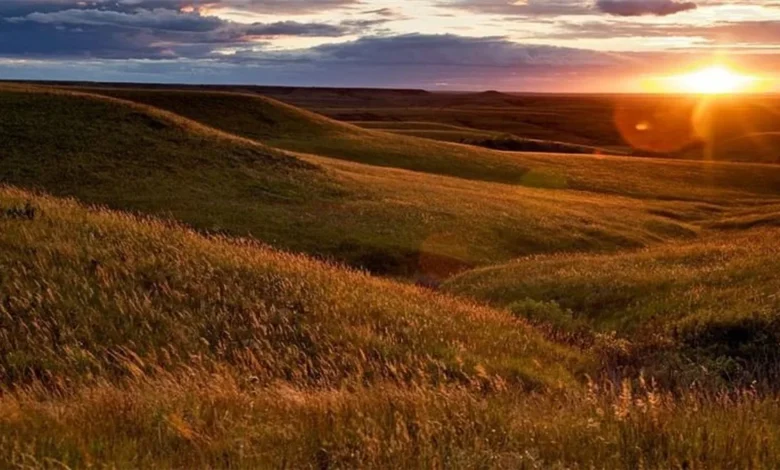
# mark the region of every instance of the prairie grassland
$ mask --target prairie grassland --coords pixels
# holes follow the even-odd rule
[[[733,210],[697,203],[629,199],[624,197],[570,190],[566,179],[557,174],[534,169],[524,172],[524,186],[512,186],[376,167],[303,154],[294,155],[212,129],[155,108],[97,96],[27,89],[8,89],[1,93],[0,137],[4,143],[0,151],[0,181],[116,208],[172,217],[200,229],[256,238],[281,248],[331,258],[380,273],[412,277],[442,277],[467,268],[497,262],[532,253],[580,250],[605,250],[644,246],[675,238],[696,236],[702,221],[710,221],[714,210]]]
[[[4,85],[0,94],[0,184],[0,213],[0,467],[39,468],[650,468],[774,468],[780,466],[780,332],[777,316],[780,167],[765,165],[509,153],[366,130],[248,94],[101,90],[140,102],[68,91]],[[434,292],[280,250],[296,251],[431,284],[473,266]]]
[[[615,390],[594,389],[554,394],[480,393],[464,388],[403,388],[391,385],[335,390],[301,389],[285,382],[266,387],[250,387],[230,375],[192,368],[186,374],[136,378],[121,385],[99,384],[65,396],[48,396],[33,388],[0,397],[0,461],[9,466],[28,468],[333,468],[592,469],[776,468],[780,463],[780,404],[776,399],[762,398],[750,391],[728,394],[691,393],[679,399],[647,387],[619,387]]]
[[[346,124],[257,95],[221,92],[100,88],[89,91],[139,102],[170,111],[221,130],[286,150],[387,167],[392,167],[469,179],[520,185],[534,185],[534,180],[527,177],[530,172],[551,175],[570,189],[621,195],[640,198],[729,203],[759,197],[777,197],[780,186],[780,167],[775,165],[737,164],[709,161],[685,161],[645,158],[583,155],[576,158],[558,155],[502,152],[488,149],[391,134]],[[611,121],[606,124],[615,127]]]
[[[681,353],[680,363],[674,369],[681,377],[694,371],[681,369],[707,366],[709,374],[734,382],[744,379],[775,383],[780,366],[778,321],[780,281],[780,255],[777,244],[778,228],[756,228],[751,230],[729,231],[691,243],[673,243],[637,251],[603,256],[591,254],[536,256],[519,259],[507,264],[472,271],[452,279],[444,286],[446,290],[486,301],[495,306],[505,307],[524,317],[531,316],[565,330],[590,329],[602,332],[615,331],[636,344],[650,343],[654,346],[648,352],[656,362],[661,344]],[[779,222],[776,212],[764,215],[762,222]]]
[[[641,380],[615,387],[581,386],[576,377],[599,372],[593,355],[545,340],[537,331],[508,313],[279,252],[246,240],[205,237],[175,224],[103,210],[7,187],[0,190],[0,336],[2,391],[0,395],[0,460],[3,466],[29,468],[579,468],[770,468],[780,463],[780,408],[776,399],[750,390],[728,393],[691,392],[680,398]]]
[[[437,174],[489,181],[515,183],[521,181],[526,169],[497,154],[478,157],[479,150],[464,146],[447,148],[448,152],[443,153],[440,143],[417,138],[400,136],[362,128],[330,119],[259,95],[219,92],[134,90],[118,89],[95,89],[90,91],[98,94],[112,96],[146,104],[178,114],[218,129],[291,151],[313,154],[374,165],[407,169]]]
[[[566,367],[582,361],[574,351],[552,344],[508,314],[474,306],[441,295],[264,248],[251,241],[204,237],[174,225],[81,206],[6,188],[0,195],[5,210],[30,205],[35,208],[34,219],[11,212],[0,220],[1,332],[0,373],[8,386],[35,380],[66,390],[70,385],[132,374],[135,369],[122,367],[123,358],[135,361],[135,368],[160,368],[174,370],[192,363],[227,363],[260,383],[289,379],[301,385],[323,386],[391,380],[413,384],[483,381],[487,387],[494,381],[526,387],[558,387],[573,380]]]
[[[354,121],[349,123],[365,129],[373,129],[389,131],[391,130],[408,131],[460,131],[468,133],[477,132],[489,136],[497,135],[499,133],[478,130],[466,127],[434,122],[402,121]]]
[[[730,161],[779,162],[780,156],[777,151],[780,135],[777,117],[780,112],[780,99],[775,95],[706,97],[642,95],[490,95],[482,94],[462,95],[435,93],[424,95],[410,94],[405,97],[385,96],[380,92],[352,100],[345,96],[338,99],[327,99],[312,92],[295,94],[273,93],[268,96],[341,120],[408,121],[422,121],[461,126],[497,133],[515,135],[522,138],[545,140],[603,148],[631,155],[634,150],[655,151],[665,157]],[[650,125],[637,133],[636,124],[642,122]],[[689,145],[708,141],[707,146]]]

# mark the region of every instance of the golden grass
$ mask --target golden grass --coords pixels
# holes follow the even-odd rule
[[[320,386],[390,380],[405,383],[485,382],[485,387],[507,382],[530,387],[556,387],[572,381],[566,367],[579,361],[576,354],[548,343],[522,323],[503,313],[470,305],[428,291],[376,279],[300,257],[277,252],[248,241],[205,238],[183,228],[112,212],[94,210],[7,188],[0,195],[2,207],[15,207],[30,199],[38,214],[34,220],[13,217],[2,219],[0,265],[4,274],[0,288],[3,355],[0,370],[7,386],[36,379],[67,388],[67,384],[135,374],[121,366],[129,357],[139,370],[174,369],[192,362],[207,364],[226,362],[263,384],[282,379],[303,385]]]
[[[281,150],[142,105],[76,93],[44,92],[9,85],[1,94],[6,112],[0,136],[13,144],[0,149],[0,179],[114,206],[171,215],[200,228],[256,233],[280,246],[330,254],[328,244],[412,257],[414,269],[441,273],[530,253],[547,253],[464,274],[444,287],[508,309],[499,311],[460,297],[406,285],[278,250],[248,239],[206,236],[173,222],[92,207],[11,187],[0,187],[0,467],[38,468],[774,468],[780,465],[780,408],[775,390],[780,332],[776,320],[777,171],[771,166],[508,154],[372,133],[348,126],[335,144],[324,136],[334,129],[331,121],[268,101],[240,97],[249,104],[220,123],[266,132],[283,117],[290,134],[318,135],[298,148],[328,147],[335,158]],[[587,329],[583,342],[549,329],[555,318]],[[234,94],[204,94],[203,109],[236,103]],[[699,384],[672,392],[630,367],[647,367],[668,385]],[[507,164],[521,177],[512,184],[493,183]],[[355,163],[366,150],[375,151],[384,168]],[[269,118],[272,125],[248,128],[247,111]],[[599,255],[587,251],[644,246],[648,249]],[[178,106],[188,94],[154,95]],[[435,156],[434,163],[416,164],[421,149]],[[659,243],[699,236],[698,243]],[[484,172],[457,179],[476,165]],[[612,380],[588,381],[584,373]],[[111,130],[99,123],[112,115]],[[602,334],[616,327],[622,335]]]
[[[249,387],[229,374],[193,369],[184,374],[137,378],[120,385],[99,384],[64,397],[43,397],[33,389],[0,397],[0,461],[4,466],[35,468],[352,468],[382,469],[393,468],[600,469],[775,468],[780,462],[780,404],[775,398],[762,398],[752,391],[716,394],[694,391],[679,399],[659,391],[649,383],[603,389],[592,385],[586,390],[552,394],[521,394],[509,391],[482,394],[460,387],[410,389],[390,385],[334,390],[303,390],[282,382],[265,387]]]

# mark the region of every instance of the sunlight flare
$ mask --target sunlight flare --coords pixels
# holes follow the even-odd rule
[[[753,91],[758,81],[757,77],[736,72],[725,66],[715,65],[688,73],[667,77],[667,87],[672,91],[696,94],[729,94]]]

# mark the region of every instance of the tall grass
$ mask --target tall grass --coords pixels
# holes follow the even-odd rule
[[[172,370],[194,362],[207,366],[226,363],[262,384],[284,379],[306,386],[331,386],[388,380],[408,384],[480,383],[489,388],[510,384],[527,388],[556,387],[573,382],[567,368],[583,361],[576,352],[548,343],[526,325],[503,313],[475,306],[428,291],[394,283],[265,248],[253,242],[205,238],[183,228],[112,212],[92,210],[7,188],[0,193],[0,203],[12,207],[31,199],[39,215],[33,220],[1,219],[0,302],[0,375],[7,386],[38,380],[58,389],[100,378],[125,377],[139,371]]]
[[[464,387],[413,388],[384,385],[346,389],[311,390],[280,382],[266,387],[249,386],[229,374],[190,368],[186,373],[148,378],[140,376],[120,385],[98,384],[65,396],[48,396],[33,387],[0,397],[0,460],[6,466],[46,468],[84,468],[92,466],[111,468],[410,468],[597,469],[774,468],[780,464],[780,403],[774,398],[761,397],[750,391],[714,395],[694,390],[679,398],[657,391],[650,385],[633,387],[628,384],[608,389],[597,388],[554,394],[520,394],[508,391],[484,394]]]
[[[669,244],[648,249],[603,256],[590,254],[539,256],[520,259],[507,264],[473,271],[452,279],[444,286],[446,290],[513,310],[517,315],[582,336],[583,328],[587,334],[617,332],[619,336],[632,342],[637,356],[645,356],[640,362],[643,367],[669,368],[670,379],[681,381],[702,380],[702,376],[713,376],[732,384],[757,380],[770,387],[775,387],[780,367],[780,357],[777,353],[780,340],[777,318],[779,302],[777,229],[764,227],[741,231],[730,231],[692,242]],[[764,211],[765,221],[775,217],[772,211]],[[735,218],[733,224],[738,220],[754,220],[752,215]],[[676,351],[671,357],[664,354],[664,350]]]

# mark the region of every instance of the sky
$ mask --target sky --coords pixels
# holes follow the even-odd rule
[[[0,0],[0,79],[26,79],[307,86],[419,88],[431,90],[488,90],[554,92],[640,92],[649,80],[713,64],[725,64],[735,70],[760,76],[765,90],[780,91],[774,77],[780,77],[780,0],[220,0]]]

